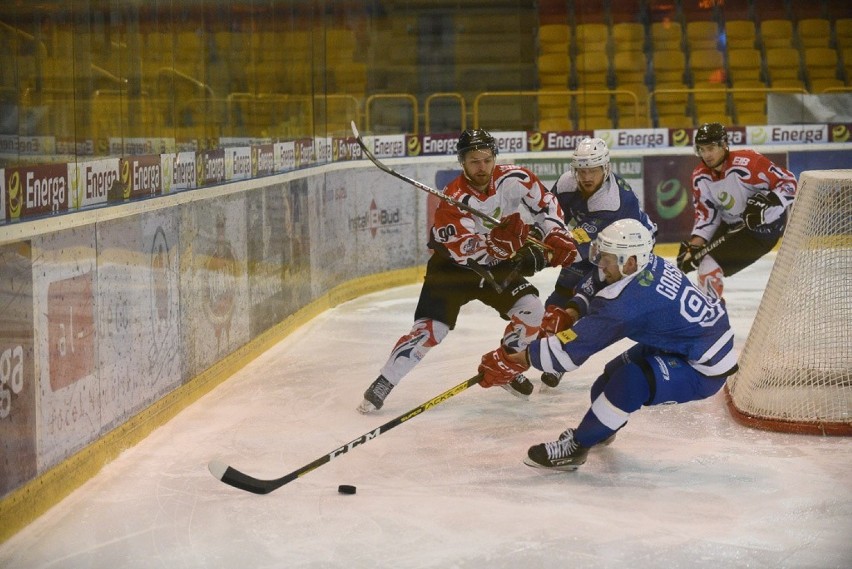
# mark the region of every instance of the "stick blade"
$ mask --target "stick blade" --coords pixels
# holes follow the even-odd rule
[[[220,461],[216,460],[211,460],[208,464],[208,469],[212,475],[216,478],[221,481],[225,475],[226,472],[229,467],[224,463]]]
[[[267,494],[274,490],[283,484],[276,480],[262,480],[248,475],[217,460],[213,460],[208,463],[208,469],[214,477],[226,484],[242,490],[256,494]]]
[[[351,128],[353,133],[356,138],[360,138],[360,135],[355,123],[354,120],[350,122]]]

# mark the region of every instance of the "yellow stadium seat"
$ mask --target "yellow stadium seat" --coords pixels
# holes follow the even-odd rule
[[[600,55],[607,53],[608,37],[608,28],[606,24],[598,23],[590,23],[586,24],[577,24],[575,27],[575,34],[574,39],[576,54],[589,53],[596,53]]]
[[[800,65],[800,55],[798,50],[794,48],[788,47],[786,48],[771,48],[766,50],[765,55],[765,60],[768,74],[773,84],[779,80],[792,79],[801,80]]]
[[[797,24],[797,30],[800,46],[804,49],[816,47],[828,47],[831,37],[831,28],[830,23],[827,19],[815,18],[800,20]]]
[[[570,62],[567,52],[565,53],[546,53],[539,56],[537,60],[538,66],[539,83],[542,88],[547,87],[560,87],[567,90],[570,70]]]
[[[682,50],[661,50],[655,52],[653,56],[653,70],[655,83],[683,83],[686,66],[685,56]]]
[[[690,51],[701,50],[716,50],[718,45],[719,37],[719,30],[715,21],[691,21],[686,23],[686,40],[687,46]]]
[[[692,78],[694,82],[717,82],[721,83],[725,81],[724,57],[723,54],[715,49],[708,49],[706,50],[696,50],[691,52],[689,56],[689,65]]]
[[[538,30],[538,42],[540,54],[553,53],[563,53],[567,56],[569,52],[570,38],[570,30],[567,24],[546,24],[540,26]]]
[[[654,51],[667,50],[682,50],[682,27],[679,22],[669,21],[664,22],[655,22],[651,24],[651,46]]]
[[[590,88],[602,88],[606,89],[608,84],[608,62],[605,54],[598,52],[585,52],[577,55],[575,60],[574,75],[580,86]]]
[[[804,65],[810,81],[821,79],[837,79],[838,63],[838,59],[837,52],[833,49],[826,47],[813,47],[804,49],[803,56]]]
[[[612,67],[616,85],[639,83],[644,82],[646,73],[647,63],[644,52],[638,51],[616,51],[613,56]]]
[[[760,34],[761,42],[765,51],[770,49],[781,48],[789,48],[793,46],[793,31],[792,22],[788,20],[772,20],[763,20],[760,25]]]
[[[729,20],[725,24],[726,43],[728,50],[737,49],[752,49],[756,48],[756,33],[754,23],[750,20]]]
[[[759,50],[752,48],[729,50],[728,55],[728,77],[731,84],[735,84],[740,81],[747,80],[761,80],[762,76],[762,59]]]
[[[645,42],[645,29],[642,24],[633,22],[622,22],[611,25],[611,34],[613,49],[616,54],[623,51],[631,52],[634,51],[640,52],[644,50]]]
[[[841,51],[852,47],[852,18],[842,18],[835,21],[835,35],[837,47]],[[844,62],[848,65],[852,62],[844,58]]]

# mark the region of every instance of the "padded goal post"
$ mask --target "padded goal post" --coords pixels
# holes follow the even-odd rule
[[[777,431],[830,435],[852,435],[852,170],[803,171],[785,234],[739,362],[739,371],[728,380],[725,388],[728,406],[735,419],[748,426]]]

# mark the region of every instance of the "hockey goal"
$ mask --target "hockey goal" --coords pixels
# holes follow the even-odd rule
[[[726,393],[729,410],[738,421],[749,426],[776,431],[830,435],[852,435],[852,170],[803,171],[786,231],[739,362],[740,370],[727,381]]]

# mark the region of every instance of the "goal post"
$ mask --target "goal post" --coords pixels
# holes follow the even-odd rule
[[[766,287],[739,361],[739,371],[728,379],[725,389],[728,406],[735,419],[748,426],[776,431],[830,435],[852,435],[852,170],[803,171],[785,233]]]

